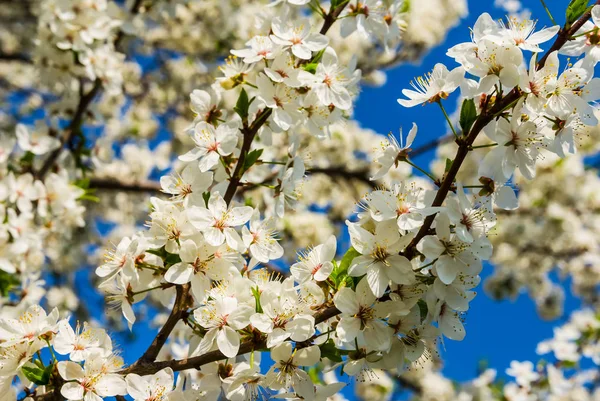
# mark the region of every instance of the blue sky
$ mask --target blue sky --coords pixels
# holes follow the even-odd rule
[[[446,341],[442,356],[445,362],[444,373],[453,380],[469,380],[475,376],[479,362],[485,360],[502,375],[512,360],[538,360],[535,350],[538,342],[552,336],[552,327],[559,322],[544,322],[537,316],[535,304],[524,293],[515,301],[496,302],[487,297],[480,286],[479,293],[466,316],[466,337],[462,342]],[[469,16],[450,32],[444,43],[431,51],[418,63],[398,67],[388,73],[388,80],[385,86],[378,88],[366,87],[361,94],[356,107],[355,117],[363,126],[384,134],[391,131],[397,134],[400,127],[407,131],[415,121],[419,129],[414,148],[446,133],[447,126],[440,110],[436,105],[419,106],[409,109],[401,107],[396,100],[401,96],[401,90],[409,87],[410,80],[431,70],[436,63],[445,63],[450,70],[458,65],[445,55],[447,49],[456,44],[470,40],[470,29],[482,12],[488,12],[495,18],[501,18],[505,15],[502,10],[494,7],[494,0],[469,0]],[[523,0],[523,6],[532,10],[532,18],[538,18],[538,28],[552,25],[539,0]],[[568,0],[551,0],[546,2],[558,23],[564,23],[564,14]],[[564,284],[567,294],[565,314],[577,308],[579,303],[569,292],[568,284]],[[415,159],[421,167],[426,167],[435,153],[431,152]],[[454,111],[456,104],[453,97],[444,104],[449,113]],[[494,267],[487,265],[482,274],[483,278],[490,275]]]
[[[467,336],[463,342],[446,341],[442,356],[445,361],[444,372],[449,378],[460,381],[471,379],[475,376],[480,361],[485,360],[502,375],[512,360],[536,360],[535,348],[538,342],[552,336],[552,327],[559,322],[543,322],[537,315],[535,305],[524,293],[515,301],[495,302],[485,295],[480,287],[479,293],[466,317]],[[359,97],[355,117],[363,126],[384,134],[391,131],[397,133],[400,127],[408,129],[414,121],[420,126],[415,146],[426,143],[434,138],[446,133],[445,119],[436,105],[406,109],[399,106],[396,99],[401,96],[401,90],[408,87],[410,80],[432,69],[436,62],[446,63],[451,69],[455,66],[453,61],[445,56],[446,49],[458,43],[470,40],[469,29],[481,13],[486,11],[500,19],[505,13],[493,7],[493,0],[469,0],[469,16],[457,27],[451,31],[446,41],[431,52],[418,64],[403,66],[388,72],[388,84],[379,88],[365,88]],[[116,337],[126,363],[132,363],[141,355],[156,334],[156,329],[148,327],[146,321],[134,325],[133,333]],[[537,0],[525,0],[523,4],[533,12],[533,16],[539,18],[539,27],[550,24],[547,16]],[[100,316],[104,300],[97,293],[87,292],[86,302],[94,316]],[[554,15],[558,21],[562,21],[567,1],[549,0],[548,5],[555,10]],[[84,271],[77,275],[76,285],[84,289],[90,288],[88,272]],[[578,301],[569,294],[567,285],[566,313],[578,307]],[[427,166],[433,154],[421,155],[416,161],[423,166]],[[484,278],[490,274],[493,268],[487,265],[482,274]],[[448,112],[453,111],[454,101],[447,101]]]

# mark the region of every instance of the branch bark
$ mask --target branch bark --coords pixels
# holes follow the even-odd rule
[[[189,300],[190,283],[176,286],[176,291],[177,293],[173,308],[167,320],[149,347],[145,352],[132,367],[133,367],[139,364],[145,364],[154,362],[157,356],[177,323],[187,311]]]

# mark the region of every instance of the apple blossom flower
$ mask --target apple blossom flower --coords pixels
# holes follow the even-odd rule
[[[452,93],[459,87],[464,77],[464,68],[458,67],[449,72],[445,65],[438,63],[434,67],[432,72],[423,77],[419,77],[411,83],[414,90],[404,89],[401,93],[409,99],[398,99],[398,103],[404,107],[411,107],[425,103],[434,103],[447,98]]]
[[[243,242],[234,227],[241,226],[250,220],[253,212],[253,208],[248,206],[232,207],[227,205],[220,193],[217,192],[212,194],[208,202],[208,208],[193,206],[187,209],[187,214],[192,225],[197,229],[202,231],[208,244],[215,246],[220,246],[226,241],[231,248],[239,250],[243,246]]]
[[[311,33],[311,26],[310,21],[306,20],[293,21],[287,20],[281,17],[278,17],[273,20],[271,26],[273,33],[270,37],[273,42],[285,49],[290,48],[292,53],[297,57],[301,59],[308,60],[312,57],[312,52],[320,51],[326,47],[329,41],[327,37],[319,33]]]
[[[393,224],[383,223],[378,224],[374,234],[355,224],[348,223],[351,241],[353,246],[361,255],[353,259],[348,269],[348,275],[355,277],[366,275],[366,279],[373,294],[377,297],[382,297],[390,282],[398,284],[412,284],[414,280],[414,273],[410,261],[405,257],[399,254],[411,241],[413,236],[409,235],[400,236],[395,222],[390,222]]]
[[[333,271],[333,266],[332,261],[336,254],[337,241],[335,236],[330,236],[324,244],[317,245],[313,248],[304,256],[300,256],[299,262],[295,263],[289,268],[292,275],[298,282],[303,283],[313,279],[318,282],[326,280]]]
[[[366,278],[360,281],[357,286],[355,291],[346,287],[338,291],[334,298],[334,305],[341,311],[342,315],[340,320],[336,328],[336,333],[339,339],[344,342],[353,342],[360,334],[370,348],[381,351],[386,351],[390,348],[393,331],[386,323],[383,319],[389,315],[391,308],[384,303],[376,302],[376,297],[370,289]],[[393,303],[402,305],[401,301],[397,301]]]
[[[209,351],[216,340],[218,349],[226,356],[230,358],[237,356],[240,345],[240,334],[235,330],[240,330],[246,327],[250,322],[250,317],[254,310],[251,306],[239,304],[236,298],[232,297],[216,297],[215,299],[194,311],[194,316],[196,320],[200,325],[208,330],[200,342],[199,349],[202,353]]]

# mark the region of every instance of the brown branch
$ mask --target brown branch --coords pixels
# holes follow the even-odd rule
[[[30,57],[26,54],[22,53],[6,53],[0,52],[0,61],[15,61],[27,63],[31,63],[32,62]]]
[[[167,320],[151,344],[145,352],[132,367],[132,368],[140,364],[145,364],[154,362],[162,347],[165,343],[174,327],[187,311],[189,300],[190,283],[185,284],[176,286],[176,291],[177,293],[173,308]]]
[[[244,126],[241,130],[243,134],[243,141],[240,155],[224,196],[225,202],[229,205],[235,194],[244,173],[244,167],[247,153],[249,152],[253,141],[258,131],[269,117],[272,113],[272,109],[265,109],[258,113],[253,125],[249,126],[244,121]]]
[[[202,366],[209,363],[227,359],[227,357],[217,350],[214,350],[199,356],[187,358],[180,360],[161,361],[152,363],[137,363],[119,372],[124,375],[131,373],[135,373],[141,375],[148,375],[153,374],[165,368],[169,367],[176,371],[180,371],[190,369],[197,369]],[[240,345],[238,355],[242,355],[265,347],[264,340],[258,341],[246,341]],[[331,306],[316,314],[315,317],[315,324],[319,324],[340,313],[338,309],[333,306]]]
[[[144,181],[140,182],[128,183],[117,180],[98,178],[92,178],[90,181],[90,188],[99,189],[120,191],[127,192],[137,192],[141,193],[154,192],[158,192],[162,193],[160,183],[153,181]]]
[[[320,168],[316,167],[314,168],[310,168],[307,172],[314,174],[323,174],[331,177],[335,177],[347,180],[356,180],[364,183],[368,185],[374,189],[377,182],[371,181],[369,171],[365,169],[361,170],[352,171],[346,169],[342,167],[330,167]]]

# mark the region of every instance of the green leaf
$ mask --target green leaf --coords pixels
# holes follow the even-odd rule
[[[320,345],[319,347],[321,351],[321,357],[325,357],[329,359],[334,362],[341,362],[342,358],[340,352],[335,345],[334,341],[331,339],[326,342]]]
[[[167,252],[164,246],[158,249],[152,249],[146,250],[146,252],[155,255],[159,257],[163,260],[166,265],[172,265],[181,262],[181,258],[178,254],[174,254]],[[169,266],[164,266],[167,267]]]
[[[46,385],[50,382],[50,378],[54,365],[50,365],[42,369],[42,368],[33,364],[26,364],[21,369],[25,377],[29,379],[32,382],[38,385]]]
[[[181,258],[180,258],[179,254],[172,254],[167,252],[167,255],[165,259],[165,264],[172,265],[176,264],[181,262]]]
[[[463,135],[467,134],[476,120],[477,119],[477,115],[475,103],[473,99],[466,99],[462,105],[459,122],[461,127],[463,131]]]
[[[305,71],[315,75],[318,64],[319,63],[314,62],[306,64],[302,67]]]
[[[260,300],[260,293],[258,287],[254,287],[252,288],[251,289],[252,293],[255,299],[256,312],[259,313],[263,313],[263,312]]]
[[[202,195],[203,198],[205,203],[205,206],[208,207],[208,202],[210,198],[211,194],[208,190],[206,193],[205,191]]]
[[[571,0],[567,8],[566,13],[567,25],[571,25],[581,17],[585,13],[588,6],[589,0]]]
[[[20,281],[16,275],[10,274],[4,271],[0,270],[0,294],[4,297],[8,296],[11,289],[19,285]]]
[[[308,369],[308,374],[314,384],[324,384],[322,380],[321,379],[320,374],[322,371],[322,367],[313,366]]]
[[[359,252],[352,247],[350,247],[343,257],[339,265],[338,266],[336,262],[334,265],[334,269],[330,276],[336,285],[338,289],[343,282],[347,286],[352,286],[352,282],[347,280],[347,273],[348,269],[354,258],[361,255]]]
[[[244,121],[247,120],[249,107],[251,102],[252,101],[249,101],[248,95],[244,88],[242,88],[235,107],[234,106],[234,110]]]
[[[22,156],[21,160],[21,164],[22,163],[25,165],[30,165],[32,164],[35,157],[35,156],[32,152],[28,151]]]
[[[259,159],[263,152],[263,149],[257,149],[248,153],[245,159],[244,164],[244,171],[248,170],[253,165],[255,164],[258,159]]]
[[[87,190],[90,186],[90,179],[88,178],[82,178],[84,179],[76,180],[74,183],[74,185],[82,189],[83,189]]]
[[[97,196],[87,193],[82,195],[77,199],[80,200],[89,201],[97,203],[101,200]]]
[[[447,173],[450,169],[453,163],[453,160],[452,160],[448,158],[447,157],[445,164],[445,173]]]
[[[428,308],[427,304],[423,299],[419,299],[418,304],[417,302],[420,312],[421,322],[422,322],[427,318],[428,312]]]

